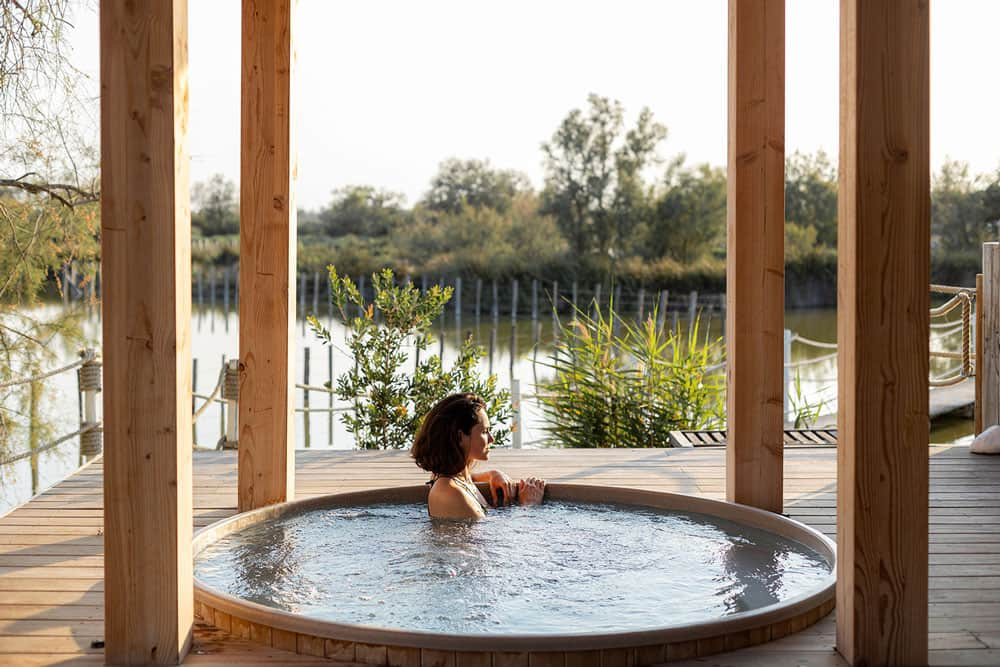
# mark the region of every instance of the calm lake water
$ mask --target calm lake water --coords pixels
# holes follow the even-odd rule
[[[501,316],[495,334],[490,316],[484,315],[477,324],[476,317],[465,314],[458,329],[452,313],[435,330],[436,341],[428,348],[432,355],[442,349],[446,367],[455,359],[462,334],[471,331],[480,345],[493,351],[481,363],[481,370],[495,372],[502,387],[510,387],[512,377],[520,380],[522,394],[529,398],[536,385],[552,375],[546,364],[552,348],[553,323],[550,315],[539,319],[537,334],[529,316],[512,326],[509,316]],[[192,326],[192,348],[196,366],[195,394],[209,394],[215,386],[224,360],[238,356],[238,317],[234,300],[226,307],[194,307]],[[57,447],[0,467],[0,515],[64,478],[82,464],[77,437]],[[326,347],[309,331],[303,318],[297,321],[296,378],[299,383],[321,385],[353,363],[346,351],[344,326],[324,313],[322,320],[333,332],[334,347]],[[38,444],[48,443],[79,428],[82,408],[75,370],[43,381],[37,403],[39,430],[34,435]],[[797,367],[804,401],[821,405],[822,414],[836,413],[836,359],[829,356],[833,350],[793,343],[791,359],[795,363],[817,360]],[[296,448],[349,449],[354,445],[338,415],[327,412],[295,413]],[[53,368],[71,362],[83,346],[97,346],[101,327],[98,309],[72,304],[69,309],[78,316],[83,342],[56,337],[48,347],[52,355],[42,368]],[[835,343],[836,319],[835,309],[813,309],[786,312],[786,327],[802,337],[825,343]],[[226,428],[220,403],[211,404],[195,424],[194,437],[198,447],[214,448]],[[540,447],[547,438],[538,403],[527,398],[522,401],[522,446]],[[972,420],[958,418],[941,421],[931,433],[932,443],[971,439]],[[31,433],[24,429],[12,431],[0,446],[0,461],[29,449]],[[6,408],[20,417],[28,415],[28,386],[9,395]],[[310,408],[345,407],[328,394],[310,391]],[[960,337],[932,335],[932,349],[959,351]],[[48,305],[32,313],[37,318],[59,318],[67,312],[64,305]],[[723,322],[717,313],[708,315],[708,339],[722,337]],[[931,370],[936,376],[946,372],[955,362],[934,360]],[[687,328],[686,313],[670,314],[668,321]],[[301,408],[306,398],[303,391],[296,391],[296,407]],[[309,383],[304,382],[305,358],[309,357]],[[202,399],[195,399],[195,406],[202,406]],[[511,355],[512,340],[517,352]]]

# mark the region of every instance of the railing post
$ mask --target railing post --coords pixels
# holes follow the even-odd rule
[[[975,329],[974,333],[975,357],[974,367],[975,379],[975,394],[974,413],[975,435],[979,435],[983,430],[982,400],[983,384],[983,338],[982,334],[983,328],[983,274],[979,273],[976,277],[976,297],[974,325]]]
[[[790,421],[790,415],[791,411],[790,398],[791,369],[789,365],[792,361],[792,331],[784,328],[783,377],[783,421],[786,422]]]
[[[1000,422],[1000,242],[983,243],[983,266],[982,323],[981,332],[982,344],[981,395],[981,426],[983,431]],[[981,373],[977,368],[977,376]]]
[[[522,449],[521,400],[520,379],[512,378],[511,383],[512,426],[511,428],[512,434],[512,445],[514,449]]]
[[[103,429],[97,414],[97,394],[102,391],[102,374],[101,361],[97,358],[95,349],[87,349],[81,354],[91,359],[81,366],[80,379],[80,387],[83,393],[84,401],[83,421],[81,425],[80,445],[81,455],[88,459],[98,455],[102,450]]]
[[[238,405],[239,383],[239,360],[231,359],[226,362],[224,369],[224,377],[221,391],[226,417],[226,431],[220,443],[222,449],[238,449]]]

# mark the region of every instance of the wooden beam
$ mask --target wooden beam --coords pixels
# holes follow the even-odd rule
[[[727,345],[727,500],[781,512],[783,492],[783,463],[784,193],[784,80],[785,0],[729,0],[728,148],[726,341]]]
[[[102,0],[100,8],[103,328],[105,642],[107,664],[178,664],[190,647],[193,623],[191,535],[192,528],[191,297],[190,226],[187,132],[188,104],[186,1],[133,2]]]
[[[977,434],[993,425],[1000,424],[1000,243],[989,242],[982,245],[983,271],[981,278],[977,278],[977,286],[982,283],[982,299],[977,305],[977,313],[981,313],[982,323],[977,332],[977,336],[981,336],[982,342],[981,348],[982,366],[976,372],[976,382],[981,397],[980,418]]]
[[[291,6],[289,0],[243,0],[242,9],[241,216],[240,243],[240,340],[238,508],[242,511],[292,499],[294,491],[294,442],[293,401],[296,220],[293,186],[295,174],[291,119],[291,86],[293,59],[291,36]]]
[[[926,665],[928,658],[928,427],[930,200],[929,128],[929,3],[916,0],[884,2],[841,0],[841,84],[838,282],[839,387],[837,649],[851,665]]]

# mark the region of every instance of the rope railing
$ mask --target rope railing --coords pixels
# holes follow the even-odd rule
[[[21,378],[0,383],[0,389],[4,389],[15,386],[37,382],[70,370],[73,370],[93,361],[96,357],[96,351],[88,349],[82,352],[80,359],[66,365],[26,378]]]

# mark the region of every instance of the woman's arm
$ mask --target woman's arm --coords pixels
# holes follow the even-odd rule
[[[518,483],[513,480],[500,470],[489,470],[491,471],[473,472],[471,476],[474,482],[481,483],[489,483],[490,491],[494,507],[509,505],[513,505],[518,494]],[[497,493],[502,491],[502,495]]]

